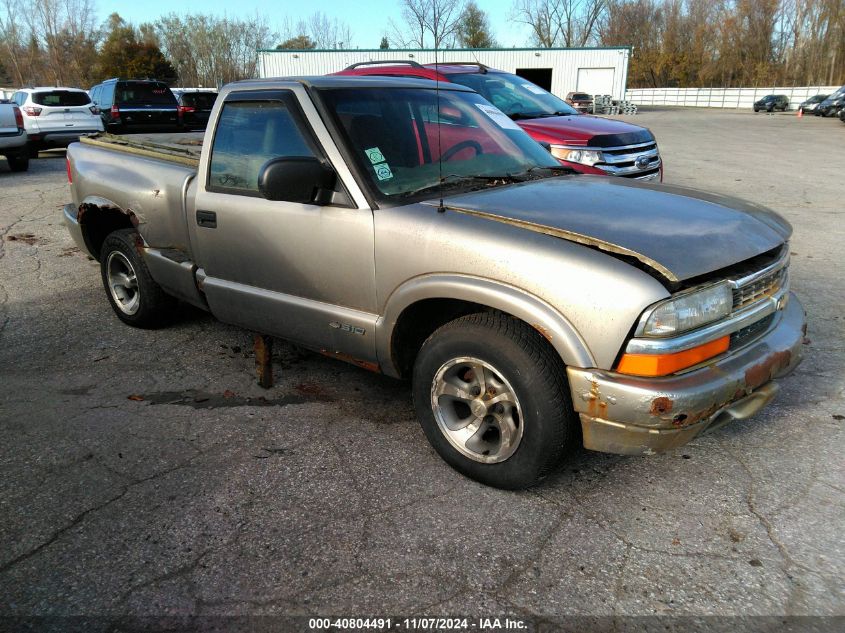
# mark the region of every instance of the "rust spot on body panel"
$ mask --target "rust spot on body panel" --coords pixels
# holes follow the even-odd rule
[[[367,370],[376,373],[381,373],[380,366],[376,363],[352,357],[354,356],[337,351],[331,351],[326,349],[322,349],[318,351],[323,355],[350,363]]]
[[[608,403],[602,400],[597,381],[593,380],[591,383],[591,387],[588,399],[588,405],[589,415],[592,417],[606,419]]]
[[[674,403],[670,397],[662,396],[654,399],[652,402],[650,410],[651,415],[658,417],[669,413],[672,411]]]
[[[554,339],[551,334],[547,328],[539,324],[534,324],[533,326],[544,338],[550,342]]]
[[[782,369],[790,365],[792,358],[791,350],[784,350],[786,351],[776,352],[763,361],[747,369],[745,375],[746,388],[750,389],[754,389],[768,382]]]

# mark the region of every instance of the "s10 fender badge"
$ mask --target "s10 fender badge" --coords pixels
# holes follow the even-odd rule
[[[360,335],[364,335],[366,331],[364,328],[359,327],[344,323],[334,321],[329,323],[330,328],[338,329],[347,333]]]

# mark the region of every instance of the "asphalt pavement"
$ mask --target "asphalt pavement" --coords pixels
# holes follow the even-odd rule
[[[514,617],[551,630],[580,628],[569,616],[845,616],[845,431],[845,261],[841,255],[845,240],[845,126],[837,120],[728,111],[653,110],[624,119],[653,129],[666,164],[665,182],[738,195],[781,212],[793,225],[791,284],[808,311],[809,329],[802,366],[783,382],[776,400],[754,418],[727,426],[674,451],[652,457],[622,457],[581,451],[538,488],[516,493],[486,488],[451,471],[429,447],[414,417],[407,385],[277,341],[274,362],[277,386],[265,391],[255,384],[251,334],[186,307],[173,327],[157,331],[134,330],[117,320],[106,301],[97,264],[78,251],[61,223],[61,206],[69,200],[63,152],[43,152],[27,173],[13,173],[0,161],[0,630],[15,623],[10,617],[49,616],[32,630],[67,630],[73,622],[57,616],[87,616],[85,631],[141,630],[149,617],[175,617],[155,630],[176,630],[185,616],[202,615],[228,631],[257,625],[255,620],[215,620],[219,616],[289,615]],[[306,627],[271,618],[261,621],[276,631]]]

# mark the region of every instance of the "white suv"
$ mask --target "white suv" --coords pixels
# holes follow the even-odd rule
[[[24,123],[29,139],[30,153],[35,157],[40,148],[55,146],[64,146],[78,140],[80,136],[104,131],[98,107],[93,104],[87,92],[80,89],[60,87],[38,87],[18,90],[12,97],[12,101],[18,105],[23,113]]]

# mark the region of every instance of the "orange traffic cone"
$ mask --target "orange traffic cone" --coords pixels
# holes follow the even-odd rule
[[[802,118],[803,116],[803,108],[799,108],[797,112],[797,116],[798,118]]]

